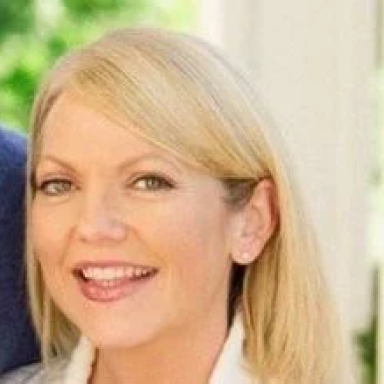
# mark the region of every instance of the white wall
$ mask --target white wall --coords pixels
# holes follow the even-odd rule
[[[202,0],[201,35],[223,46],[236,61],[245,63],[261,99],[283,133],[294,160],[319,236],[324,255],[324,264],[339,304],[347,329],[352,330],[366,325],[370,302],[370,264],[366,245],[368,210],[368,196],[373,128],[374,34],[374,0],[297,0],[293,1],[269,0]]]

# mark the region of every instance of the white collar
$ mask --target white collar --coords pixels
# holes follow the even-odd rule
[[[246,370],[243,358],[243,352],[244,330],[241,316],[237,315],[235,318],[224,346],[212,373],[209,384],[255,384],[255,379],[252,380],[251,374]],[[86,384],[91,374],[93,361],[95,356],[95,349],[87,338],[82,336],[78,344],[72,354],[68,365],[64,373],[64,377],[63,384]]]
[[[209,381],[209,384],[252,384],[250,383],[256,384],[255,379],[252,380],[251,374],[247,371],[243,357],[244,328],[241,315],[238,313],[234,320],[227,338]]]

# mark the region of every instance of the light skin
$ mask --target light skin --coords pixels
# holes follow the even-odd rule
[[[273,184],[266,180],[259,183],[249,204],[241,210],[233,210],[224,199],[226,191],[219,180],[197,171],[167,152],[145,141],[128,128],[117,126],[95,110],[86,106],[72,93],[62,95],[48,115],[44,128],[41,152],[35,172],[36,194],[32,204],[32,232],[35,254],[41,266],[46,285],[57,305],[99,349],[91,383],[200,383],[207,382],[227,333],[227,302],[230,272],[233,261],[245,264],[251,263],[261,251],[273,231],[276,221]],[[137,267],[144,275],[134,283],[128,282],[123,289],[105,286],[90,289],[79,275],[89,265],[99,268],[114,266],[118,269]]]

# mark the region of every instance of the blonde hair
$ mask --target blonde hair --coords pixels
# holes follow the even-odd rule
[[[250,369],[256,377],[275,378],[282,383],[338,383],[339,331],[334,309],[319,264],[319,257],[310,226],[285,159],[278,136],[260,115],[260,109],[248,84],[234,68],[212,47],[197,38],[162,30],[138,29],[126,29],[112,32],[98,41],[70,54],[60,61],[47,78],[36,99],[32,118],[31,147],[29,161],[29,176],[31,180],[38,160],[44,123],[52,107],[63,92],[71,91],[81,95],[81,100],[98,109],[106,116],[122,126],[134,127],[140,135],[222,180],[229,190],[229,196],[233,202],[245,200],[258,180],[268,177],[276,184],[280,219],[278,228],[258,259],[235,277],[233,286],[241,284],[240,289],[232,303],[240,301],[243,309],[246,337],[244,353]],[[33,320],[41,340],[43,358],[47,360],[53,354],[68,354],[77,340],[79,332],[54,304],[44,284],[39,266],[35,259],[31,242],[29,219],[34,192],[32,180],[27,189],[27,259],[28,283]]]

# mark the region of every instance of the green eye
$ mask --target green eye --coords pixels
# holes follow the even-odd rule
[[[167,190],[173,188],[173,184],[165,178],[161,176],[155,175],[146,175],[140,177],[134,181],[133,186],[135,189],[147,191]]]
[[[48,180],[43,182],[38,188],[38,190],[45,194],[49,196],[58,196],[73,191],[75,187],[73,183],[71,181],[64,179],[51,179],[53,180]]]

